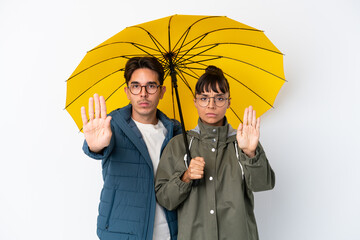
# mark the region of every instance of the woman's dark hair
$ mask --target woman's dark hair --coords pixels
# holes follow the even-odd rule
[[[158,74],[158,78],[160,85],[163,85],[164,77],[164,70],[162,64],[154,57],[133,57],[127,61],[125,68],[124,76],[126,81],[126,85],[129,82],[134,71],[141,68],[146,68],[154,71]]]
[[[229,84],[223,73],[221,69],[216,67],[217,66],[209,65],[206,69],[204,74],[200,77],[196,84],[195,88],[195,92],[196,94],[200,94],[204,92],[208,92],[212,90],[217,93],[218,93],[217,85],[222,93],[230,92]]]

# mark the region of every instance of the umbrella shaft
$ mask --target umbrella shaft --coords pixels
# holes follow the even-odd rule
[[[171,58],[169,58],[169,61],[170,73],[172,81],[176,96],[179,114],[181,123],[184,141],[185,146],[187,155],[187,161],[188,165],[190,164],[191,156],[190,154],[188,141],[186,135],[185,126],[183,118],[182,112],[179,95],[178,90],[176,74],[173,63]]]
[[[169,61],[170,73],[172,81],[176,96],[178,107],[179,113],[182,129],[182,133],[184,141],[186,152],[187,159],[187,163],[188,167],[190,165],[191,157],[190,151],[185,129],[181,107],[179,95],[178,90],[176,74],[173,63],[171,58],[169,58]],[[193,186],[197,186],[199,182],[198,180],[193,180]]]

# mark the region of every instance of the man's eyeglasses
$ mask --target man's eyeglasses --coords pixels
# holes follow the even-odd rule
[[[213,98],[214,102],[217,107],[222,107],[224,106],[226,102],[229,98],[225,98],[220,96],[216,97],[207,97],[203,96],[201,97],[197,97],[196,99],[201,107],[207,107],[209,103],[211,98]]]
[[[144,87],[146,92],[149,94],[155,94],[157,91],[160,86],[161,88],[161,85],[158,85],[154,83],[149,83],[151,84],[145,84],[147,85],[142,86],[139,84],[130,84],[129,87],[131,93],[135,95],[137,95],[141,93],[143,87]]]

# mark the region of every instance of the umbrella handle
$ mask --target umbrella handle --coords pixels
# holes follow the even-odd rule
[[[185,154],[184,159],[186,167],[188,168],[189,164],[191,160],[191,155],[189,159],[189,155],[187,154]],[[192,186],[197,186],[199,183],[199,179],[194,179],[196,180],[192,180]],[[189,152],[188,150],[187,152]]]

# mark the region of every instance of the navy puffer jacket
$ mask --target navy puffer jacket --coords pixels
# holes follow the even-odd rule
[[[132,106],[129,105],[125,107],[114,111],[108,115],[112,116],[111,125],[113,135],[109,146],[103,150],[101,154],[97,154],[90,151],[85,140],[84,142],[83,149],[86,154],[92,158],[102,160],[102,169],[104,185],[101,193],[97,226],[97,234],[101,240],[120,240],[124,239],[131,240],[152,240],[156,201],[154,187],[154,175],[152,162],[141,134],[131,117]],[[179,123],[166,117],[159,109],[156,116],[162,121],[168,132],[163,144],[161,151],[162,151],[171,138],[176,135],[181,133],[181,127]],[[172,240],[177,238],[177,218],[176,211],[169,211],[165,210],[166,217],[168,222]]]

